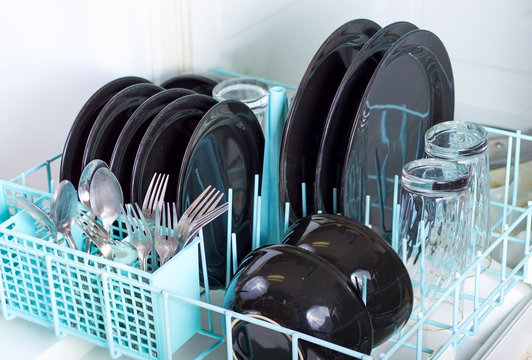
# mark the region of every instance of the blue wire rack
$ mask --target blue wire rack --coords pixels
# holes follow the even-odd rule
[[[317,344],[359,359],[393,359],[407,351],[408,358],[438,358],[451,347],[456,352],[468,338],[476,333],[483,322],[497,306],[502,305],[508,292],[526,277],[531,251],[532,204],[518,206],[518,189],[520,146],[525,141],[532,142],[532,136],[487,127],[488,132],[508,137],[508,149],[503,202],[492,201],[492,207],[502,209],[502,217],[492,225],[492,244],[461,274],[456,274],[453,282],[434,304],[422,311],[420,307],[415,309],[408,324],[369,356],[268,322],[231,311],[212,303],[207,278],[203,279],[206,288],[200,289],[199,266],[207,268],[202,234],[191,245],[154,273],[146,273],[131,267],[48,242],[49,234],[16,205],[16,195],[23,196],[45,208],[49,207],[54,186],[51,167],[61,156],[55,156],[9,181],[0,181],[0,308],[5,319],[20,317],[41,325],[53,328],[58,336],[71,335],[107,348],[112,359],[124,355],[140,359],[169,359],[196,336],[212,339],[195,354],[196,359],[216,356],[224,346],[224,358],[233,358],[232,333],[225,331],[237,319],[258,325],[288,335],[292,344],[292,359],[299,359],[298,346],[301,340]],[[261,219],[261,198],[270,194],[261,194],[257,174],[254,195],[253,249],[261,245],[260,230],[264,223]],[[236,240],[228,220],[227,235],[227,279],[235,270],[237,265],[234,254]],[[445,331],[445,341],[437,348],[426,345],[427,327]],[[508,248],[515,246],[523,247],[519,262],[512,268],[507,267]],[[399,181],[396,177],[389,180],[394,183],[393,234],[397,228],[398,208],[397,204]],[[496,248],[502,252],[501,266],[485,267],[486,260],[492,256]],[[288,226],[288,203],[279,214],[284,220],[283,229]],[[43,191],[27,186],[29,178],[42,184]],[[114,227],[114,236],[120,238],[125,235],[119,222]],[[450,308],[443,321],[434,316],[444,307]],[[371,226],[369,211],[370,198],[366,196],[366,225]],[[488,287],[482,280],[487,274],[498,281]],[[515,229],[525,229],[525,239],[515,237]],[[392,236],[392,245],[397,251],[399,238]],[[241,74],[216,71],[233,77]],[[75,238],[82,239],[82,234],[75,233]],[[177,280],[175,274],[181,274]]]

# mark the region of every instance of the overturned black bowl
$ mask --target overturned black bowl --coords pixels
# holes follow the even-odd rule
[[[294,245],[315,253],[335,266],[347,277],[360,293],[364,275],[367,280],[367,295],[366,302],[373,326],[375,347],[384,342],[396,331],[403,327],[408,320],[412,311],[413,297],[412,283],[404,264],[396,253],[382,237],[369,228],[349,218],[343,216],[330,214],[316,214],[297,220],[289,229],[285,235],[282,243]]]
[[[224,307],[240,313],[307,334],[369,355],[373,344],[373,332],[370,318],[365,305],[348,279],[333,266],[319,257],[306,250],[286,244],[264,246],[252,252],[243,262],[229,286],[224,299]],[[282,333],[236,319],[232,324],[234,356],[238,359],[291,359],[291,338]],[[300,359],[344,359],[342,354],[306,341],[300,340],[298,350]]]

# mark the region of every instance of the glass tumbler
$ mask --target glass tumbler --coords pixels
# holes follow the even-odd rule
[[[419,159],[408,163],[403,167],[402,174],[400,203],[399,254],[403,259],[415,288],[414,292],[417,299],[435,299],[438,292],[443,291],[449,286],[455,274],[464,272],[466,262],[466,257],[468,217],[468,196],[469,174],[466,166],[454,162],[437,159]]]
[[[467,166],[471,178],[469,191],[470,195],[469,207],[470,223],[468,238],[468,262],[474,261],[478,252],[484,252],[489,245],[490,231],[489,165],[487,132],[479,125],[471,122],[453,121],[446,121],[438,124],[430,128],[425,135],[425,153],[429,157],[456,161]]]
[[[267,84],[259,80],[252,78],[233,78],[222,81],[213,88],[213,98],[218,101],[231,100],[239,100],[248,106],[253,112],[260,123],[263,134],[266,134],[267,111],[268,103],[268,94],[269,88]]]

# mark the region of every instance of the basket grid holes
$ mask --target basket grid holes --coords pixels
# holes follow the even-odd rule
[[[155,331],[155,317],[153,313],[153,298],[150,291],[112,279],[109,284],[110,290],[111,310],[113,322],[113,332],[115,337],[115,341],[123,346],[134,349],[150,356],[157,357],[157,339]]]

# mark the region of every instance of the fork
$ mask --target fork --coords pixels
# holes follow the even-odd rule
[[[98,248],[102,254],[106,259],[113,259],[114,252],[110,244],[110,237],[108,232],[104,228],[88,215],[86,213],[82,213],[80,216],[75,219],[76,224],[79,226],[83,233],[87,236],[87,240],[92,241]]]
[[[228,210],[229,205],[227,202],[212,210],[205,214],[201,217],[194,220],[191,224],[187,232],[180,236],[179,237],[179,242],[183,248],[187,246],[194,238],[200,230],[202,228],[209,223]]]
[[[123,206],[121,211],[124,215],[124,221],[129,237],[129,241],[137,250],[137,254],[141,264],[141,268],[143,271],[147,271],[147,259],[152,249],[153,239],[152,234],[145,218],[140,208],[137,203],[134,203],[135,207],[131,204],[126,204],[125,211]]]
[[[153,220],[159,203],[164,200],[164,198],[169,178],[169,175],[155,172],[150,183],[146,192],[142,206],[142,215],[147,219]]]
[[[193,222],[208,212],[213,210],[222,198],[224,194],[210,185],[205,188],[205,189],[190,205],[184,212],[179,220],[177,228],[179,238],[186,238],[192,229]]]
[[[172,207],[170,210],[170,203],[166,203],[166,212],[165,209],[164,202],[161,202],[156,211],[154,238],[156,251],[160,258],[160,266],[163,266],[167,261],[176,251],[179,245],[177,233],[177,228],[178,222],[177,215],[176,204],[172,202]]]

